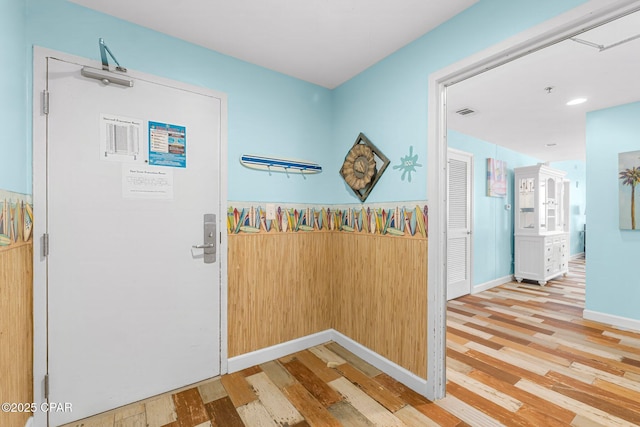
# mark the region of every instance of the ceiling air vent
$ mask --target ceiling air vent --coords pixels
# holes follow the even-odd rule
[[[456,111],[456,114],[458,114],[462,116],[465,116],[470,115],[475,113],[475,111],[470,108],[468,108],[466,107]]]

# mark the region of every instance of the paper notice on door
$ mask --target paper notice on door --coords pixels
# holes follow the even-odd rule
[[[147,166],[129,165],[123,164],[122,169],[122,183],[123,197],[131,199],[160,199],[169,200],[173,199],[173,169],[157,168]]]
[[[147,159],[146,148],[141,144],[142,128],[144,121],[139,119],[101,113],[100,116],[100,156],[103,160],[120,162],[135,163],[145,163]]]

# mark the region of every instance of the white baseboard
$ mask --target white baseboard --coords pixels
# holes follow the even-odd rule
[[[228,359],[228,372],[233,373],[249,367],[270,361],[322,344],[332,341],[336,342],[362,359],[423,396],[427,390],[427,380],[417,376],[406,369],[385,358],[335,330],[330,329],[280,344]]]
[[[494,280],[477,285],[473,286],[471,294],[475,294],[509,282],[513,280],[513,275],[509,275],[500,278],[494,279]]]
[[[327,342],[332,341],[333,335],[332,334],[333,330],[329,329],[315,334],[310,335],[286,342],[228,359],[228,372],[233,373],[247,368],[256,365],[277,359]]]
[[[640,320],[623,317],[595,311],[584,309],[583,316],[585,319],[607,324],[623,329],[635,331],[640,331]]]
[[[382,371],[396,380],[420,394],[425,395],[427,391],[427,383],[426,379],[420,378],[406,369],[385,358],[344,335],[337,331],[333,330],[333,340],[337,343],[365,361]],[[425,359],[425,366],[427,362]]]

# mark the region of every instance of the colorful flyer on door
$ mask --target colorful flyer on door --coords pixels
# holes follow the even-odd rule
[[[149,121],[149,164],[157,166],[179,167],[186,168],[186,127],[164,123]]]

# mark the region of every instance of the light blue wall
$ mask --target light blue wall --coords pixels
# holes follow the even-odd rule
[[[473,215],[473,285],[480,285],[513,274],[514,270],[513,262],[514,250],[514,216],[513,212],[514,200],[513,183],[514,175],[513,170],[517,167],[536,165],[540,160],[470,136],[452,130],[448,130],[447,138],[449,147],[474,154]],[[486,195],[487,167],[487,158],[507,161],[508,177],[507,196],[504,198],[490,197]],[[507,204],[512,205],[510,210],[504,209]]]
[[[369,198],[369,202],[426,199],[427,153],[427,86],[429,74],[447,65],[583,3],[584,0],[544,0],[533,2],[521,0],[481,0],[474,6],[332,91],[285,76],[81,7],[64,0],[3,0],[3,40],[9,40],[13,49],[11,64],[18,80],[30,75],[30,46],[34,44],[98,60],[97,39],[102,36],[124,66],[225,92],[229,97],[229,200],[332,203],[357,202],[338,174],[343,158],[359,132],[363,132],[391,159],[391,166],[399,164],[412,145],[421,165],[411,182],[400,180],[401,172],[390,167]],[[0,101],[0,110],[13,116],[11,135],[15,140],[3,154],[0,176],[0,185],[26,192],[31,190],[30,112],[31,96],[28,91],[32,83],[27,81],[27,97],[14,92],[15,103],[4,97]],[[324,172],[304,180],[299,176],[273,175],[244,169],[237,161],[241,153],[268,154],[312,160],[322,164]],[[26,3],[26,22],[22,7]],[[20,61],[16,56],[27,55]],[[21,44],[25,53],[19,54]],[[17,104],[21,113],[15,113]]]
[[[572,8],[582,4],[583,0],[483,0],[424,36],[393,54],[336,89],[333,119],[333,136],[338,152],[329,165],[337,171],[344,156],[359,132],[363,132],[391,161],[392,165],[400,163],[400,158],[408,153],[410,145],[414,147],[414,152],[422,164],[427,165],[427,90],[429,74]],[[390,169],[384,174],[367,201],[397,201],[427,199],[427,168],[423,167],[410,183],[401,180],[399,171]],[[352,202],[357,201],[337,175],[329,183],[337,202]]]
[[[550,166],[567,172],[566,178],[570,180],[570,255],[576,255],[584,252],[583,228],[586,218],[586,165],[585,161],[575,160],[573,161],[550,162]]]
[[[229,152],[229,200],[327,203],[333,200],[334,196],[327,182],[330,171],[304,178],[299,175],[272,174],[247,169],[238,164],[241,153],[262,154],[307,159],[328,166],[334,159],[331,136],[331,92],[326,89],[235,59],[76,5],[63,0],[27,0],[27,45],[37,45],[93,59],[99,59],[98,40],[101,36],[123,66],[133,69],[225,92],[228,96]]]
[[[0,189],[4,189],[25,194],[31,194],[31,186],[26,177],[30,174],[30,165],[31,159],[28,154],[26,130],[27,124],[27,106],[25,93],[27,84],[26,73],[25,26],[25,6],[23,0],[0,0],[0,117],[2,117],[2,135],[0,139]]]
[[[593,311],[640,321],[640,281],[638,271],[640,248],[640,231],[619,230],[619,204],[618,153],[640,150],[640,101],[639,102],[587,113],[587,138],[586,142],[587,156],[586,166],[587,178],[588,219],[587,236],[586,308]],[[640,213],[640,204],[637,208]]]

